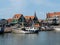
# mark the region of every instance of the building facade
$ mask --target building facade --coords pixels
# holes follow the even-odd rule
[[[8,18],[10,19],[7,19],[9,26],[11,24],[12,20],[12,18]]]
[[[47,13],[47,18],[46,19],[49,24],[56,24],[54,23],[59,24],[60,24],[60,12],[55,12],[51,13]]]
[[[28,26],[32,26],[33,23],[36,24],[40,23],[39,22],[38,18],[37,17],[35,12],[34,16],[25,16],[26,22],[27,27]]]

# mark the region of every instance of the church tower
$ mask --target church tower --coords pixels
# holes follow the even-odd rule
[[[37,23],[38,21],[38,19],[36,15],[36,11],[34,14],[35,19],[34,17],[34,23]]]

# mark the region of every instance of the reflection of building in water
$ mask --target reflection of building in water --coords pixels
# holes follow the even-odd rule
[[[51,24],[60,24],[60,12],[56,12],[52,13],[47,13],[47,18],[46,18],[48,23]]]

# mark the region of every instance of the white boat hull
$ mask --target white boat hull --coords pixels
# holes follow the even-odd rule
[[[54,28],[55,31],[60,31],[60,28]]]
[[[36,33],[38,33],[38,30],[34,31],[30,30],[26,30],[26,31],[19,29],[12,29],[12,31],[13,33],[24,34]]]

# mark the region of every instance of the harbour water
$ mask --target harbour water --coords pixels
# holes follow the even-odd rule
[[[7,34],[8,33],[1,35],[0,36],[0,45],[60,45],[60,32],[52,31],[42,31],[40,32],[38,33],[40,34],[17,34],[9,33]]]

